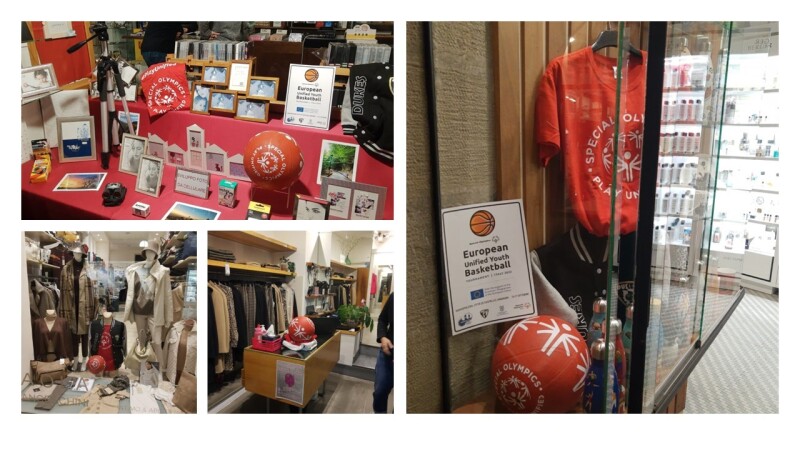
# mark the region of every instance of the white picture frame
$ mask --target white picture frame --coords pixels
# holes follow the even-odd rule
[[[25,68],[21,70],[21,92],[22,98],[31,97],[58,90],[59,86],[56,78],[56,74],[52,64],[46,64]]]
[[[164,166],[164,162],[162,159],[146,155],[141,158],[136,180],[135,191],[154,197],[159,197],[161,190],[161,184],[163,176]]]
[[[202,170],[212,173],[223,175],[226,175],[226,167],[227,153],[221,148],[213,144],[206,147],[203,153],[203,166]]]
[[[227,158],[226,166],[226,174],[228,178],[232,178],[237,180],[246,181],[250,182],[251,180],[247,174],[244,167],[243,156],[242,154],[237,154]]]
[[[175,144],[171,144],[166,147],[165,154],[166,157],[165,162],[168,166],[177,167],[185,167],[186,163],[186,150]]]
[[[125,173],[137,176],[138,175],[141,158],[148,155],[148,139],[143,137],[128,133],[123,133],[122,140],[120,146],[120,155],[118,168],[119,172]]]
[[[245,93],[249,87],[249,82],[252,70],[252,60],[232,60],[230,63],[228,86],[228,90]]]

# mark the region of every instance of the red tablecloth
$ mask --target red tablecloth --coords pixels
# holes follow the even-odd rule
[[[210,197],[206,200],[174,192],[175,167],[165,166],[161,194],[158,198],[135,192],[135,176],[118,172],[119,158],[113,154],[103,188],[110,182],[120,182],[128,188],[126,199],[119,207],[106,207],[102,206],[102,191],[52,192],[56,185],[66,173],[105,172],[100,168],[99,155],[101,149],[99,113],[99,101],[90,100],[90,110],[96,119],[98,161],[60,164],[57,159],[57,150],[53,150],[54,166],[47,183],[34,184],[28,183],[32,162],[22,163],[22,218],[52,220],[107,219],[141,220],[132,214],[131,206],[138,201],[151,205],[150,219],[161,219],[172,205],[178,201],[220,211],[220,219],[245,220],[250,197],[251,182],[238,181],[237,206],[232,209],[219,205],[217,200],[219,180],[225,176],[211,175]],[[242,153],[246,142],[254,135],[265,130],[281,131],[291,135],[298,143],[303,153],[305,165],[299,181],[292,186],[287,204],[287,193],[270,193],[265,199],[272,207],[272,219],[291,219],[295,193],[319,197],[321,186],[316,183],[319,168],[322,140],[357,143],[352,137],[342,135],[341,124],[336,124],[331,130],[319,130],[287,126],[278,118],[273,118],[266,124],[235,120],[227,117],[194,114],[186,111],[173,111],[151,121],[142,101],[129,103],[129,110],[140,114],[139,136],[156,134],[169,145],[176,144],[186,150],[186,128],[195,123],[205,130],[205,144],[215,144],[225,150],[231,156]],[[368,154],[363,148],[359,148],[355,181],[387,187],[387,197],[384,210],[384,219],[393,219],[393,167]],[[117,109],[122,110],[121,102],[116,102]]]

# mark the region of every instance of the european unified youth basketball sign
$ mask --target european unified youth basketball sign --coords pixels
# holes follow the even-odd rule
[[[526,228],[521,200],[513,200],[455,207],[442,210],[442,238],[447,287],[453,335],[494,323],[517,320],[535,315],[537,311],[527,241]]]

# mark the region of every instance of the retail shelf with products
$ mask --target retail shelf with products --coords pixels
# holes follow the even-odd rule
[[[40,245],[44,246],[58,243],[61,242],[49,233],[43,232],[26,232],[25,235],[35,241],[38,241]]]
[[[756,127],[771,128],[775,128],[781,126],[777,123],[727,123],[723,126],[730,127]]]
[[[335,276],[331,276],[331,281],[350,282],[350,283],[358,281],[356,279],[352,278],[347,278]]]
[[[336,270],[345,271],[351,272],[356,270],[359,268],[344,263],[336,260],[330,260],[331,268],[332,268]]]
[[[208,267],[226,268],[226,267],[232,270],[236,270],[258,274],[267,274],[293,277],[295,273],[272,268],[266,268],[252,265],[214,260],[208,260]]]
[[[248,231],[209,231],[209,235],[229,240],[253,247],[275,252],[294,252],[298,249],[294,246],[256,232]]]
[[[197,260],[197,256],[191,256],[179,262],[179,263],[172,267],[172,269],[177,270],[181,270],[189,268],[192,264],[196,264]]]
[[[777,222],[762,221],[758,220],[750,219],[746,222],[750,223],[763,224],[763,225],[772,226],[777,226],[780,224]]]
[[[41,266],[44,268],[56,269],[60,269],[60,267],[50,264],[39,261],[28,259],[27,258],[27,263]]]
[[[763,161],[779,161],[779,158],[769,157],[748,156],[744,156],[732,155],[723,154],[718,157],[722,159],[740,160]]]

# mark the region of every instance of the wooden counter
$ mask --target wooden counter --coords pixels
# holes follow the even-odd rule
[[[242,371],[242,385],[246,390],[280,402],[299,407],[305,407],[336,365],[339,358],[341,335],[337,330],[334,335],[304,358],[293,357],[256,350],[249,346],[244,351],[244,367]],[[302,405],[283,398],[277,398],[276,391],[276,364],[278,360],[304,366],[304,385]]]

